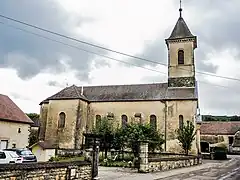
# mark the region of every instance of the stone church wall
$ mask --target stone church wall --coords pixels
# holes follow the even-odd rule
[[[48,107],[48,111],[47,126],[45,136],[45,140],[59,140],[60,148],[69,148],[73,149],[74,147],[74,139],[76,123],[77,116],[78,100],[51,100],[49,103]],[[60,112],[64,112],[66,114],[65,127],[64,129],[58,130],[58,124],[59,114]]]
[[[114,114],[115,127],[116,126],[121,126],[121,116],[125,114],[128,118],[128,123],[133,122],[140,121],[140,119],[134,117],[136,113],[140,113],[141,115],[141,122],[144,123],[149,123],[150,121],[150,115],[154,114],[156,116],[157,120],[157,129],[162,133],[164,133],[165,125],[165,119],[164,114],[165,105],[163,102],[159,101],[141,101],[137,102],[105,102],[91,103],[91,107],[93,111],[94,115],[94,116],[98,114],[102,116],[106,116],[108,112],[110,112]]]
[[[175,131],[178,127],[179,129],[179,115],[182,115],[184,123],[186,123],[186,121],[192,121],[196,126],[196,123],[194,118],[195,112],[196,107],[197,109],[197,101],[168,101],[167,104],[167,151],[170,152],[182,152],[182,149],[179,144],[177,139],[176,138],[176,133]],[[190,153],[196,154],[197,152],[196,138],[199,139],[201,138],[197,136],[194,141],[192,145],[192,152]],[[195,129],[196,131],[197,127],[197,125]]]
[[[82,133],[92,129],[95,125],[96,121],[96,115],[101,115],[101,117],[107,116],[108,113],[113,113],[114,117],[114,127],[122,126],[122,121],[121,116],[125,114],[128,118],[128,123],[133,122],[150,123],[150,115],[155,115],[157,119],[157,129],[165,136],[165,117],[167,124],[166,128],[167,136],[167,151],[174,152],[181,152],[181,147],[176,139],[176,135],[175,131],[179,126],[179,115],[183,115],[185,123],[188,120],[193,121],[197,104],[197,101],[169,101],[165,102],[161,101],[116,102],[103,102],[89,103],[79,100],[53,100],[49,102],[48,108],[45,138],[45,140],[55,140],[59,139],[59,147],[63,149],[79,149],[84,142]],[[65,128],[58,130],[58,116],[60,112],[66,113],[66,119]],[[196,141],[193,144],[193,151],[197,153],[196,146]],[[136,114],[141,114],[141,118],[135,117]]]

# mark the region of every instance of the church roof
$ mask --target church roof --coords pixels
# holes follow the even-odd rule
[[[193,35],[189,29],[186,23],[182,17],[180,16],[170,36],[168,39],[170,40],[173,39],[181,38],[194,37]]]
[[[26,123],[31,124],[34,122],[16,105],[8,96],[0,94],[0,121],[7,121],[11,122]]]
[[[117,85],[95,86],[90,86],[78,87],[74,85],[65,88],[59,92],[48,98],[41,103],[49,101],[47,100],[73,99],[82,99],[90,102],[125,101],[138,101],[169,100],[178,100],[197,99],[198,97],[197,92],[195,88],[168,88],[168,83],[154,83],[152,84],[141,84],[121,85]]]

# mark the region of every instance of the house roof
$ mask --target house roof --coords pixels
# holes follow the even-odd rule
[[[182,17],[180,16],[170,36],[168,39],[171,40],[171,39],[184,38],[194,37],[190,30],[189,29],[186,23]]]
[[[177,100],[197,99],[198,97],[197,92],[195,88],[168,88],[168,83],[155,83],[151,84],[142,84],[120,85],[94,86],[78,87],[74,85],[65,88],[59,92],[48,98],[39,104],[44,102],[48,102],[48,100],[73,99],[82,99],[90,102],[125,101],[141,101],[146,100],[144,101],[151,100],[174,100],[179,99]]]
[[[203,135],[234,135],[239,129],[240,131],[240,121],[232,122],[223,122],[213,121],[211,122],[202,122],[200,128],[200,133]]]
[[[42,147],[42,149],[54,149],[58,148],[57,144],[52,141],[47,140],[45,141],[40,141],[32,145],[30,148],[32,148],[37,145],[40,145],[38,146]]]
[[[31,124],[34,122],[16,105],[8,96],[0,94],[0,121],[9,121],[21,123],[27,123]]]
[[[40,127],[40,123],[39,119],[34,119],[33,122],[34,123],[30,126],[33,127]]]

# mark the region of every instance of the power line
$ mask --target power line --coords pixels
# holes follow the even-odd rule
[[[17,27],[12,25],[6,24],[2,22],[0,22],[0,24],[2,24],[12,28],[17,29],[22,31],[36,36],[39,37],[49,40],[54,42],[59,43],[66,46],[73,48],[89,53],[109,59],[123,63],[129,65],[138,67],[144,69],[160,73],[164,75],[168,75],[166,73],[149,68],[143,67],[139,65],[133,64],[125,61],[119,60],[115,58],[113,58],[109,56],[104,55],[88,50],[81,48],[77,46],[71,45],[70,44],[59,41],[45,36],[34,32],[29,31],[25,29]]]
[[[51,41],[67,46],[71,48],[75,48],[75,49],[89,53],[95,54],[95,55],[103,57],[111,60],[118,61],[118,62],[130,65],[144,69],[155,72],[162,74],[167,76],[167,74],[165,73],[154,69],[143,67],[139,65],[134,64],[119,60],[118,59],[103,55],[97,53],[92,51],[86,50],[82,48],[72,45],[56,40],[34,32],[26,30],[26,29],[21,28],[11,25],[4,23],[0,21],[0,24],[2,24],[14,29],[20,30],[26,33],[31,34],[38,37]],[[202,81],[198,81],[198,82],[214,86],[218,87],[227,88],[229,87],[214,84]]]
[[[107,48],[98,45],[92,44],[94,43],[89,43],[85,41],[79,40],[75,38],[58,33],[44,28],[42,28],[38,26],[27,23],[16,19],[5,16],[0,14],[0,17],[22,24],[23,24],[30,27],[46,32],[52,34],[68,39],[81,43],[86,44],[90,46],[102,49],[108,51],[112,52],[129,57],[143,61],[144,61],[160,65],[167,66],[169,65],[162,63],[154,61],[144,58],[139,57],[125,53]],[[218,75],[212,73],[208,73],[199,71],[195,71],[195,73],[197,73],[205,75],[212,76],[225,79],[231,80],[240,81],[240,79],[231,77],[224,76]],[[191,70],[189,70],[182,68],[179,67],[179,69],[186,71],[194,72]]]

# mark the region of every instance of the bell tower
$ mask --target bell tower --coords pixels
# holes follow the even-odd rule
[[[169,38],[165,40],[168,50],[168,87],[170,88],[185,87],[195,87],[195,70],[194,55],[194,51],[197,47],[197,37],[192,34],[182,16],[182,11],[181,2],[180,0],[179,16],[178,20]]]

